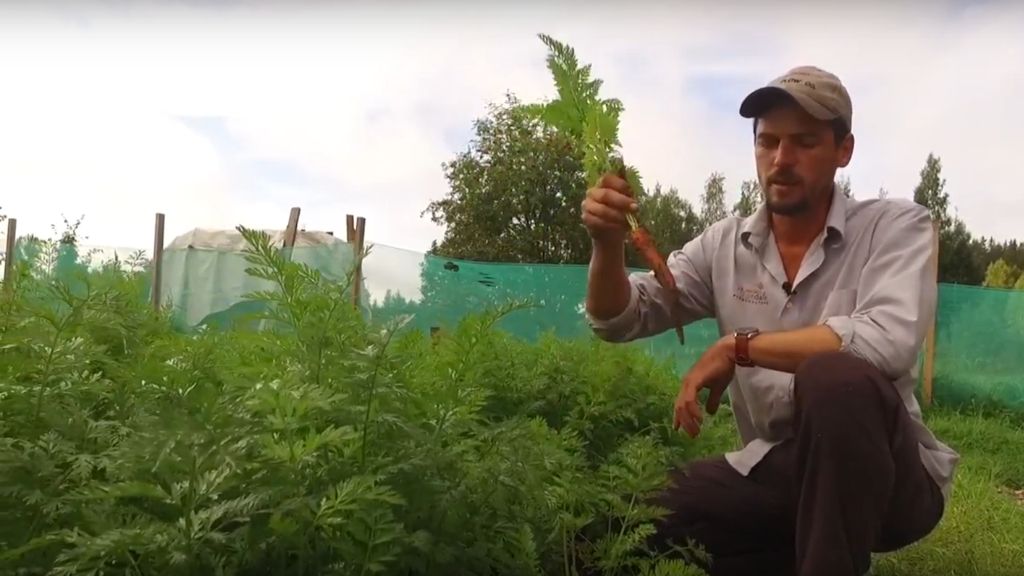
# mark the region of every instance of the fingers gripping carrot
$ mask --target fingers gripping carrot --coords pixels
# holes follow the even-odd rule
[[[630,237],[634,246],[651,268],[660,285],[669,293],[669,300],[672,305],[672,315],[676,333],[681,344],[685,344],[679,291],[674,278],[666,262],[659,253],[649,232],[640,226],[632,230]]]
[[[630,239],[636,249],[651,269],[660,285],[669,293],[669,300],[672,304],[672,315],[676,333],[681,344],[685,344],[685,340],[679,291],[674,278],[665,260],[659,252],[655,242],[649,231],[639,225],[635,217],[631,213],[627,218],[631,229]],[[626,177],[624,166],[619,165],[619,176],[628,181]]]

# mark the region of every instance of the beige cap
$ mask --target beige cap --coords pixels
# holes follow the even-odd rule
[[[813,66],[801,66],[792,69],[762,87],[755,90],[744,99],[740,107],[740,115],[750,119],[763,113],[771,104],[776,102],[779,95],[787,95],[793,99],[805,110],[814,117],[823,120],[843,119],[848,129],[852,129],[852,104],[848,92],[836,75]]]

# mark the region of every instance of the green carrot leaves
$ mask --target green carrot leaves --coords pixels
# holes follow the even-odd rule
[[[592,77],[592,64],[581,65],[573,48],[545,34],[539,34],[540,39],[548,47],[547,66],[553,78],[558,98],[547,103],[530,105],[528,109],[549,125],[579,141],[584,152],[584,165],[587,181],[593,185],[606,172],[625,174],[635,197],[639,198],[643,192],[640,176],[635,168],[624,164],[619,149],[621,145],[619,134],[620,118],[624,108],[622,102],[615,98],[600,98],[600,91],[604,81]]]

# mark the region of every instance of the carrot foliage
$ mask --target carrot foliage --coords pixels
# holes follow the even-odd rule
[[[581,65],[573,48],[545,34],[539,34],[540,39],[548,47],[547,66],[552,75],[558,97],[543,104],[535,104],[528,107],[528,111],[562,133],[577,141],[584,154],[583,162],[588,184],[594,186],[606,173],[614,173],[625,179],[629,186],[631,196],[638,200],[638,206],[643,206],[644,191],[639,174],[635,167],[624,164],[620,149],[619,120],[624,108],[620,100],[613,98],[601,98],[599,94],[603,81],[592,77],[592,64]],[[652,236],[640,223],[633,214],[627,214],[627,220],[630,227],[632,244],[650,268],[674,305],[672,311],[676,333],[681,344],[686,344],[678,289],[664,257],[660,254]]]
[[[587,182],[591,185],[596,184],[600,177],[609,172],[624,173],[635,198],[640,198],[644,191],[639,174],[635,167],[625,164],[620,150],[619,123],[624,107],[621,101],[615,98],[603,98],[599,95],[604,82],[600,79],[592,77],[592,64],[581,65],[573,48],[544,33],[538,36],[549,49],[546,62],[556,88],[557,98],[542,104],[532,104],[527,108],[551,126],[580,142],[584,155],[583,163]]]
[[[273,288],[250,296],[263,322],[187,333],[174,329],[168,314],[149,308],[144,271],[119,265],[60,274],[36,261],[22,261],[0,293],[0,572],[12,574],[244,575],[401,574],[698,574],[691,567],[645,553],[642,543],[659,511],[643,504],[644,497],[664,484],[666,467],[687,457],[687,446],[668,422],[675,381],[672,370],[632,348],[546,338],[534,343],[515,339],[495,326],[516,304],[467,317],[456,329],[433,339],[398,322],[387,326],[371,324],[349,305],[348,281],[331,282],[309,267],[291,261],[262,234],[244,229],[250,273],[271,281]]]

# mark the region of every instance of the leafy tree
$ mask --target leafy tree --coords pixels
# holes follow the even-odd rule
[[[880,187],[878,192],[878,196],[876,196],[880,199],[885,199],[889,197],[889,193],[887,189],[883,187]]]
[[[760,185],[757,180],[747,180],[742,182],[741,187],[740,200],[733,206],[732,213],[735,215],[745,217],[754,213],[762,200],[762,193]]]
[[[421,291],[424,300],[416,315],[434,326],[450,326],[468,311],[496,305],[515,299],[527,299],[540,308],[514,313],[503,324],[522,334],[542,324],[564,326],[569,331],[580,330],[586,277],[586,267],[547,266],[543,264],[588,264],[592,245],[579,221],[579,207],[586,189],[607,171],[624,173],[640,206],[639,218],[664,257],[694,237],[702,229],[694,209],[673,190],[663,191],[660,184],[645,190],[636,169],[625,164],[618,150],[618,118],[623,108],[619,100],[599,98],[600,80],[591,78],[590,66],[581,66],[571,48],[541,34],[550,51],[547,61],[559,98],[545,103],[524,105],[510,99],[503,108],[493,109],[490,118],[477,122],[477,138],[473,148],[447,167],[453,191],[443,200],[431,204],[435,220],[449,225],[444,238],[421,267]],[[627,267],[643,268],[650,266],[636,249],[626,249]],[[551,249],[544,236],[566,236],[565,249]],[[541,206],[540,217],[525,219],[526,209]],[[497,267],[492,262],[516,262],[524,267]],[[518,219],[527,222],[521,234],[517,231]],[[554,169],[564,170],[557,179],[552,176]]]
[[[508,94],[502,105],[490,105],[488,116],[475,122],[475,137],[468,149],[443,166],[450,189],[444,198],[430,203],[424,213],[429,213],[432,221],[446,227],[441,243],[435,243],[431,251],[449,258],[510,262],[583,263],[589,257],[590,243],[586,232],[579,224],[579,209],[587,187],[583,173],[582,156],[572,140],[558,133],[530,114],[514,95]]]
[[[1002,259],[1011,265],[1024,270],[1024,245],[1015,240],[1011,240],[1006,242],[998,243],[993,238],[984,238],[978,240],[975,245],[976,259],[987,267],[997,260]]]
[[[920,180],[914,191],[914,201],[930,209],[933,220],[939,223],[939,281],[964,284],[980,284],[984,278],[984,270],[980,262],[975,259],[975,251],[972,246],[973,238],[960,218],[950,214],[950,203],[948,194],[945,190],[946,182],[941,173],[941,159],[930,153],[920,173]]]
[[[941,159],[930,152],[927,158],[925,165],[920,172],[920,180],[914,191],[914,201],[928,208],[931,212],[933,220],[938,222],[941,230],[948,230],[952,224],[952,219],[949,214],[949,198],[945,188],[946,181],[941,175]]]
[[[450,187],[444,198],[430,202],[426,210],[433,222],[446,226],[442,240],[433,244],[431,253],[449,259],[474,261],[555,264],[586,264],[590,259],[591,242],[580,222],[579,207],[585,195],[590,176],[601,173],[599,168],[585,163],[578,139],[549,125],[537,115],[535,107],[522,104],[514,95],[508,94],[503,104],[490,106],[488,116],[475,122],[475,137],[469,148],[443,167]],[[700,230],[692,207],[673,189],[665,193],[658,184],[651,193],[635,185],[644,223],[665,253],[680,247]],[[638,254],[631,250],[627,254],[627,265],[645,266]]]
[[[658,245],[665,248],[665,256],[670,251],[681,247],[696,236],[702,231],[700,218],[689,201],[681,197],[675,187],[671,187],[667,192],[663,192],[659,182],[643,201],[640,216]],[[627,265],[638,267],[646,265],[635,251],[627,251]]]
[[[988,287],[1005,288],[1011,288],[1016,285],[1022,277],[1020,268],[1007,263],[1004,259],[999,259],[988,266],[984,281],[984,286]]]
[[[939,262],[939,281],[962,284],[978,285],[983,281],[985,270],[980,263],[974,257],[974,252],[972,248],[972,237],[965,224],[960,218],[955,217],[951,228],[940,232],[939,241],[940,245]]]
[[[1013,286],[1014,290],[1024,290],[1024,273],[1021,273],[1017,280]]]
[[[725,176],[718,172],[713,172],[706,181],[703,193],[701,197],[701,204],[700,221],[702,228],[706,228],[715,223],[727,217],[725,198]]]

